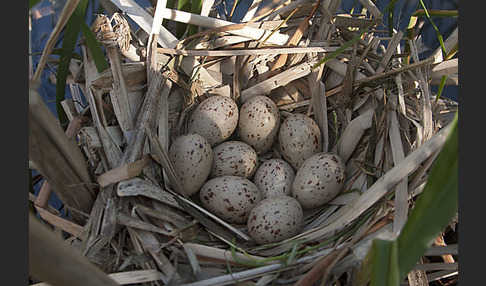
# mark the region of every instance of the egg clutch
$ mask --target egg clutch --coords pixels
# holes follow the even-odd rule
[[[198,197],[203,207],[227,222],[247,226],[247,231],[256,243],[263,244],[281,241],[296,235],[303,229],[303,210],[321,207],[337,196],[342,189],[345,181],[345,167],[341,158],[335,154],[322,152],[322,137],[318,126],[313,119],[303,114],[292,114],[282,121],[277,106],[271,99],[265,96],[255,96],[247,100],[240,109],[232,99],[226,96],[214,95],[201,102],[189,117],[187,134],[177,137],[170,146],[169,155],[186,194]],[[261,159],[264,154],[266,160]]]

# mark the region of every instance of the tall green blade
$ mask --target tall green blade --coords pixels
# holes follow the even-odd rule
[[[57,70],[56,85],[56,108],[60,122],[63,124],[67,123],[67,117],[60,102],[64,100],[65,96],[66,81],[69,70],[69,65],[80,30],[81,24],[84,20],[84,17],[88,3],[88,0],[81,0],[67,23],[64,31],[64,35],[62,43],[62,53]]]
[[[371,276],[371,281],[370,286],[399,286],[399,275],[398,260],[397,245],[396,241],[389,241],[377,239],[372,242],[373,243],[371,251],[371,261],[372,265]]]
[[[429,178],[423,192],[418,199],[414,208],[411,213],[409,218],[397,240],[399,257],[400,279],[403,279],[414,266],[425,251],[431,245],[433,241],[447,225],[454,216],[457,211],[458,201],[458,133],[457,120],[458,117],[457,112],[453,122],[453,128],[443,148],[430,172]]]

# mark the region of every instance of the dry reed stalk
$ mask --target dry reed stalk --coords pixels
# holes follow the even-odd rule
[[[85,212],[89,212],[93,203],[94,195],[94,191],[91,185],[91,178],[88,172],[86,163],[80,150],[76,144],[68,138],[59,125],[53,114],[49,111],[39,95],[34,91],[30,89],[29,96],[29,156],[39,170],[50,183],[58,196],[66,204]]]
[[[47,229],[31,214],[29,214],[29,271],[35,278],[46,281],[54,286],[67,285],[79,286],[83,285],[104,286],[114,286],[118,284],[99,269],[90,263],[87,259],[77,252]]]

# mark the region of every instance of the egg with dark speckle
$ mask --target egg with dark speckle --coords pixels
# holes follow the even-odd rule
[[[291,191],[292,184],[295,176],[295,173],[291,166],[288,163],[281,159],[271,159],[262,163],[256,172],[253,180],[256,185],[262,193],[264,199],[271,197],[283,195],[290,195]]]
[[[279,111],[275,103],[271,99],[266,96],[254,96],[244,103],[241,107],[239,114],[238,132],[240,139],[253,147],[258,154],[262,154],[270,150],[277,136],[280,123],[280,118]]]
[[[200,194],[200,199],[203,206],[208,210],[217,216],[231,223],[240,224],[244,224],[247,220],[249,213],[257,203],[261,201],[262,197],[261,193],[257,187],[252,182],[245,178],[236,176],[223,176],[214,178],[206,182],[201,189]]]
[[[288,162],[297,170],[305,160],[314,154],[319,152],[322,150],[320,129],[313,119],[303,114],[293,114],[285,119],[280,128],[279,135],[279,140],[281,152],[284,159]]]
[[[213,152],[210,145],[206,139],[200,135],[196,134],[188,134],[176,138],[169,149],[169,158],[173,165],[176,173],[181,180],[182,185],[185,191],[189,196],[197,192],[207,179],[210,173],[213,161]]]
[[[252,209],[248,218],[247,227],[249,235],[259,244],[262,244],[278,242],[292,237],[298,234],[302,228],[303,224],[303,210],[298,201],[289,196],[279,196],[277,197],[268,198],[263,200]]]
[[[297,199],[304,209],[315,208],[321,206],[335,198],[343,188],[345,180],[345,167],[341,158],[335,154],[322,152],[312,156],[305,161],[297,172],[292,187],[292,196]]]
[[[215,177],[230,175],[235,176],[239,176],[247,178],[253,176],[257,167],[257,154],[251,146],[241,141],[226,141],[213,148],[214,157],[212,170],[210,176]]]
[[[230,97],[216,95],[215,96],[211,96],[200,103],[190,116],[188,130],[189,133],[195,133],[199,134],[207,139],[209,143],[213,146],[222,142],[230,137],[237,127],[239,114],[237,105]]]

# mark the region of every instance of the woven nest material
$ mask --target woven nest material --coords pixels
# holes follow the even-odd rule
[[[260,285],[273,283],[285,285],[308,279],[313,267],[324,259],[333,266],[325,278],[330,283],[356,270],[366,254],[373,237],[391,238],[404,221],[409,204],[424,187],[429,169],[439,149],[429,143],[442,141],[448,124],[458,107],[455,102],[431,95],[430,86],[437,64],[432,58],[419,60],[415,41],[406,39],[402,33],[395,33],[391,38],[379,39],[374,18],[339,16],[330,18],[313,8],[299,15],[284,7],[254,22],[230,27],[208,26],[175,45],[165,46],[165,39],[157,38],[159,46],[151,45],[150,30],[143,25],[141,31],[131,31],[125,18],[133,16],[131,9],[110,17],[100,15],[92,28],[105,49],[110,68],[100,73],[96,69],[90,51],[83,48],[83,61],[71,87],[82,90],[89,104],[86,108],[76,105],[66,111],[70,118],[83,117],[84,121],[77,134],[78,144],[86,159],[90,175],[97,180],[96,199],[87,218],[81,218],[76,223],[85,227],[70,241],[91,261],[108,273],[135,270],[155,270],[160,276],[146,285],[226,285],[251,281]],[[248,235],[245,225],[229,224],[202,207],[197,198],[185,196],[167,154],[168,148],[177,136],[186,134],[188,118],[201,101],[216,94],[232,98],[238,105],[256,95],[265,95],[275,102],[283,119],[292,114],[303,113],[314,119],[320,128],[324,144],[321,151],[337,153],[346,163],[346,181],[342,192],[330,202],[318,208],[304,211],[304,230],[294,237],[273,244],[257,245]],[[272,149],[258,158],[260,163],[271,158],[282,158],[277,139]],[[407,43],[407,51],[399,53],[396,48],[400,40]],[[265,33],[260,38],[247,36],[256,31]],[[394,199],[396,193],[406,197],[404,202]],[[418,154],[422,161],[408,162]],[[238,140],[238,135],[234,134],[227,140]]]

